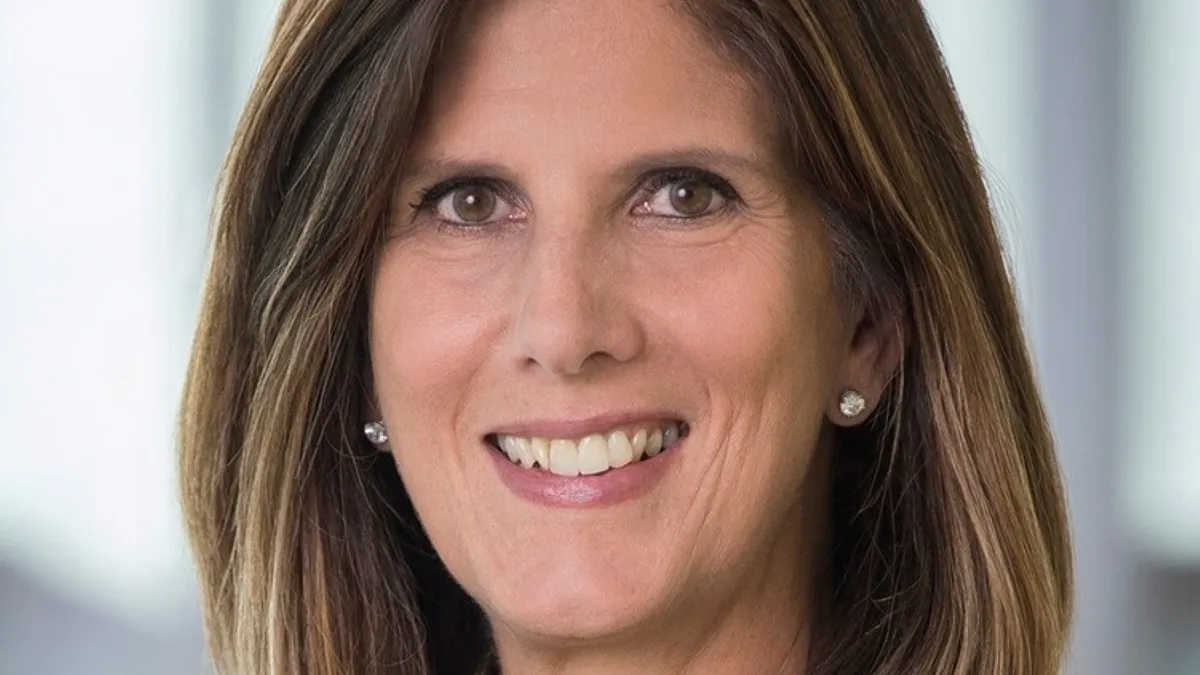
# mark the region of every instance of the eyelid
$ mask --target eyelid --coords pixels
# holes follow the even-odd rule
[[[509,181],[491,176],[474,174],[467,174],[450,177],[426,188],[418,190],[417,202],[408,205],[413,209],[413,220],[424,215],[431,217],[438,222],[438,230],[461,234],[471,231],[485,231],[508,222],[513,222],[525,218],[521,204],[524,200],[521,191]],[[498,217],[495,211],[486,221],[463,221],[453,216],[443,214],[442,210],[448,197],[456,191],[468,187],[483,188],[492,192],[497,202],[497,211],[505,212]]]
[[[465,187],[474,186],[481,186],[492,190],[500,198],[515,204],[521,200],[520,191],[508,181],[494,177],[478,175],[464,175],[445,179],[427,188],[419,190],[417,202],[409,205],[414,209],[419,211],[431,209],[443,198],[455,190]]]
[[[645,171],[634,183],[633,205],[635,209],[663,188],[673,183],[688,181],[699,181],[709,185],[731,204],[742,203],[741,196],[726,179],[711,171],[690,166],[669,166]],[[517,207],[524,199],[523,193],[508,180],[492,176],[475,174],[455,176],[441,181],[419,191],[417,202],[409,205],[418,212],[427,212],[433,210],[441,200],[456,189],[471,186],[482,186],[494,191],[498,198],[509,202],[510,206]]]
[[[696,181],[706,183],[715,189],[724,197],[732,201],[740,201],[741,197],[728,181],[717,174],[707,170],[685,166],[677,166],[658,169],[647,172],[639,179],[638,185],[643,186],[641,190],[643,194],[653,194],[663,187],[674,183],[688,181]]]
[[[697,221],[721,215],[745,203],[740,195],[727,180],[712,172],[692,167],[670,167],[645,173],[639,183],[638,196],[631,208],[631,215],[642,217],[684,221]],[[676,216],[659,213],[635,213],[640,209],[646,208],[662,189],[673,184],[692,181],[703,183],[711,187],[724,202],[719,208],[702,214],[691,216],[680,215]]]

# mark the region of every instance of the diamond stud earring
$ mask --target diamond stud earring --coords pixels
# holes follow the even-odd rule
[[[375,445],[381,445],[387,442],[389,438],[387,432],[386,428],[381,421],[373,421],[368,423],[364,427],[364,434],[371,443]]]
[[[847,390],[842,393],[839,404],[839,408],[842,414],[848,418],[855,418],[862,414],[866,407],[866,399],[859,392],[852,390]]]

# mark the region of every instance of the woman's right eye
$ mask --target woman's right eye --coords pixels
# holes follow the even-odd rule
[[[417,209],[431,211],[440,221],[459,226],[479,227],[512,219],[518,210],[494,187],[483,182],[463,182],[456,184],[437,186],[424,193]]]

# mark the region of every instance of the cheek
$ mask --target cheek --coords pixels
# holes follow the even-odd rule
[[[376,281],[371,304],[371,351],[376,390],[381,402],[396,419],[411,422],[398,431],[426,428],[434,421],[446,422],[448,414],[457,408],[455,398],[463,393],[465,385],[487,356],[495,323],[487,308],[495,306],[493,300],[469,283],[448,283],[444,277],[429,273],[418,257],[394,249],[384,254]],[[437,410],[437,416],[427,417],[425,412]]]
[[[742,240],[690,262],[690,273],[675,278],[692,279],[694,283],[666,283],[671,337],[686,353],[689,360],[705,371],[705,379],[713,384],[713,395],[749,403],[790,394],[810,398],[836,370],[840,353],[839,330],[840,316],[827,254],[818,235],[805,233],[795,224],[776,224],[769,234],[749,232]]]
[[[709,542],[716,558],[744,556],[769,539],[767,532],[777,530],[803,489],[821,430],[829,391],[835,387],[842,353],[841,312],[826,251],[817,237],[797,233],[795,238],[758,236],[706,260],[695,276],[710,282],[693,286],[677,283],[672,289],[674,311],[670,321],[671,339],[708,389],[707,433],[702,442],[708,450],[694,477],[702,504],[692,525],[722,532]]]
[[[465,399],[495,340],[495,321],[486,309],[496,306],[487,295],[470,291],[469,285],[447,284],[445,278],[429,274],[419,258],[414,260],[401,249],[385,252],[374,287],[371,305],[370,345],[375,395],[389,430],[390,441],[400,475],[431,536],[449,546],[456,545],[446,539],[459,510],[467,507],[449,496],[463,492],[454,482],[461,478],[462,453],[457,451],[465,438],[461,416]]]

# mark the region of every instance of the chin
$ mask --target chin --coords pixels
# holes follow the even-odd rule
[[[529,577],[525,577],[522,584],[502,589],[490,589],[488,595],[493,601],[485,608],[495,628],[499,624],[523,640],[539,642],[554,646],[580,641],[593,641],[622,634],[650,621],[656,613],[655,608],[663,604],[654,600],[659,594],[651,590],[643,581],[642,588],[632,588],[614,579],[561,579],[544,583],[533,589]]]

